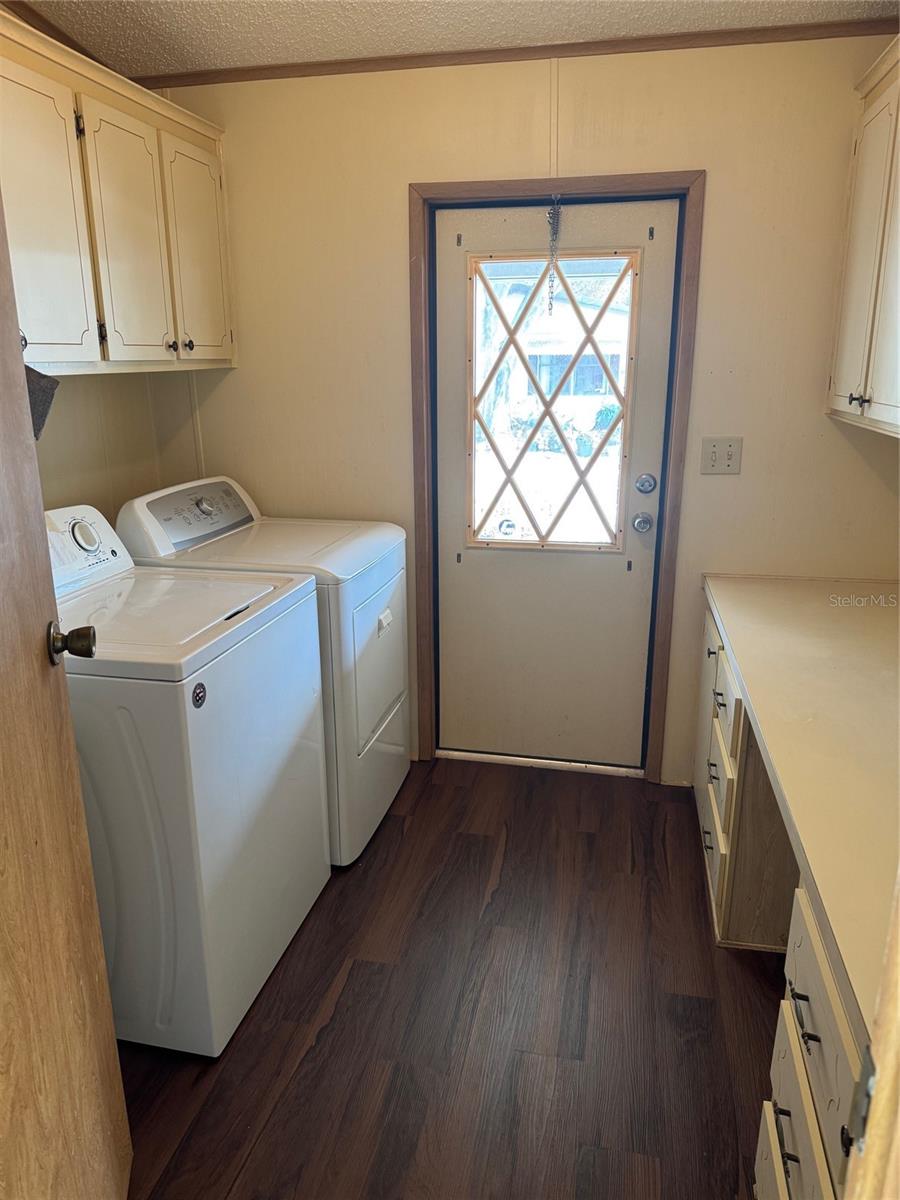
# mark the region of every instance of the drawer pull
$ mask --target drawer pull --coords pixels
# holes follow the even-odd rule
[[[821,1043],[821,1039],[817,1034],[807,1031],[802,1011],[800,1007],[800,1002],[809,1003],[809,995],[797,991],[792,980],[788,979],[789,992],[793,1006],[795,1015],[800,1031],[800,1035],[808,1055],[811,1055],[810,1043]]]
[[[707,761],[709,781],[711,782],[719,782],[719,777],[717,773],[717,764],[709,760]]]
[[[711,851],[715,848],[712,843],[712,835],[710,830],[704,829],[702,830],[704,850]]]
[[[711,658],[716,656],[717,652],[715,649],[707,647],[706,650],[707,658]]]
[[[785,1149],[784,1134],[781,1122],[782,1116],[790,1119],[791,1111],[780,1107],[773,1097],[773,1107],[777,1137],[784,1174],[785,1183],[789,1197],[793,1197],[790,1182],[791,1177],[789,1163],[800,1165],[801,1161],[797,1155]]]
[[[851,1149],[855,1140],[850,1133],[848,1126],[845,1124],[841,1126],[840,1136],[841,1147],[844,1157],[849,1157]]]
[[[715,689],[713,691],[714,698],[717,708],[722,709],[726,709],[727,706],[724,700],[724,693]]]

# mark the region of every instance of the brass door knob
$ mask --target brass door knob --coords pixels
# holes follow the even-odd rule
[[[52,665],[58,665],[65,652],[77,657],[92,658],[96,656],[96,631],[94,626],[85,626],[76,628],[65,634],[61,631],[57,622],[53,621],[48,625],[47,636],[48,654]]]

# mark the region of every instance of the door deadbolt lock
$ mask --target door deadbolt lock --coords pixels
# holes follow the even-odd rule
[[[642,473],[635,481],[635,487],[638,492],[642,494],[651,494],[657,488],[657,479],[652,473]]]
[[[653,526],[653,519],[650,513],[644,512],[639,512],[632,518],[632,525],[635,530],[640,533],[647,533]]]
[[[47,627],[47,646],[49,659],[52,665],[58,665],[65,652],[77,657],[94,658],[96,653],[96,632],[93,626],[78,627],[66,633],[62,632],[57,622],[52,620]]]

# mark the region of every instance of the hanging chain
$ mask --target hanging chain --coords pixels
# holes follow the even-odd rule
[[[552,195],[552,206],[547,211],[547,221],[550,229],[549,248],[550,268],[548,278],[548,314],[552,316],[554,294],[556,279],[556,271],[561,214],[560,195]]]

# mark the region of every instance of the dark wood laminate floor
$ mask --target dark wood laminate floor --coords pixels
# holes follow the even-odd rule
[[[415,765],[408,781],[359,863],[336,873],[218,1062],[132,1045],[119,1048],[135,1149],[132,1200],[475,1200],[482,1197],[530,1200],[746,1200],[783,976],[778,956],[715,949],[705,896],[702,854],[690,793],[631,780],[521,768],[445,761]]]

